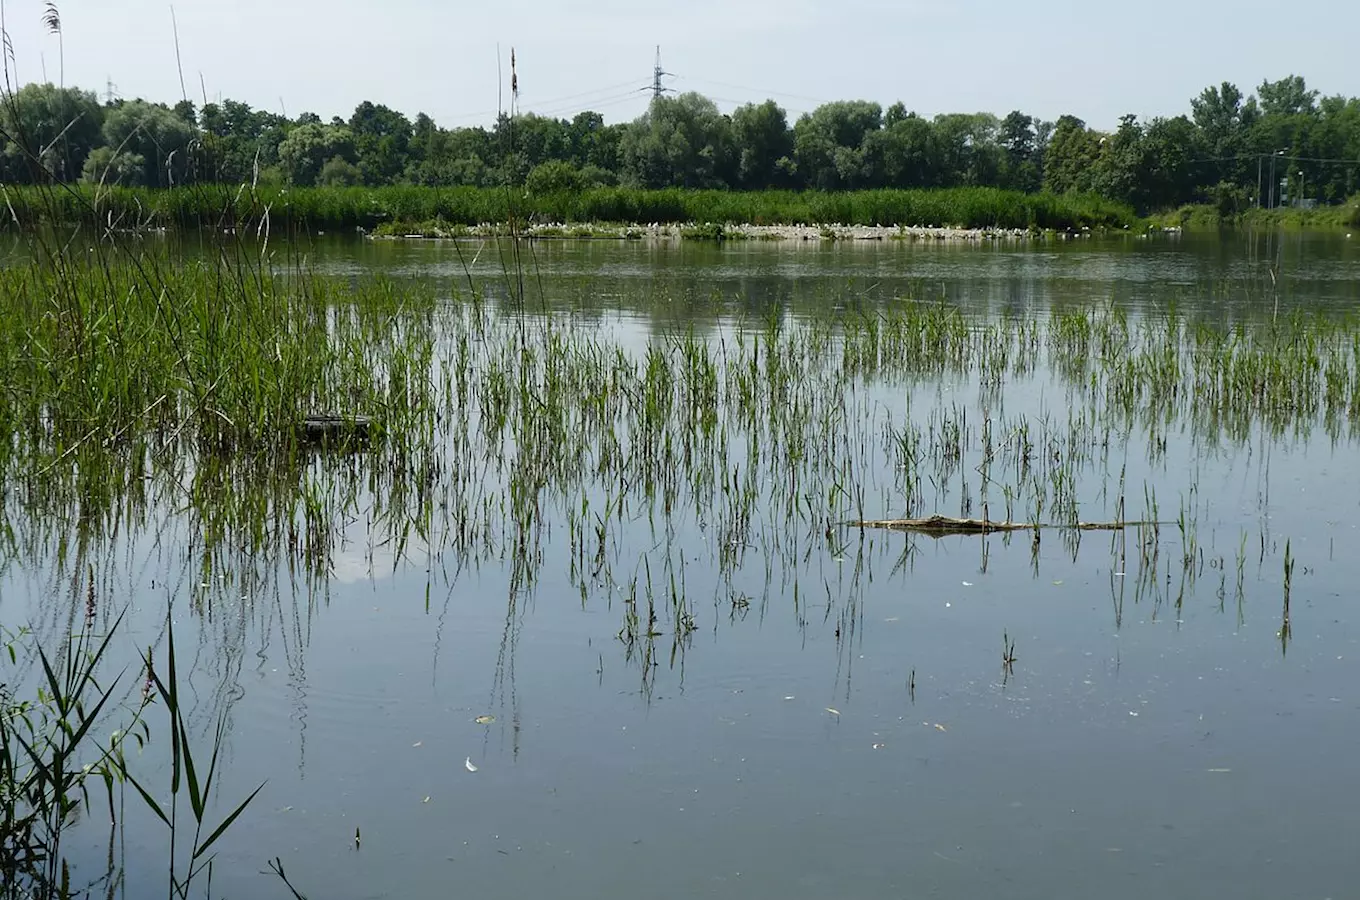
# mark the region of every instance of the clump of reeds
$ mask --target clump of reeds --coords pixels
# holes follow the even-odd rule
[[[122,624],[119,615],[99,635],[88,625],[75,633],[60,658],[54,658],[28,635],[8,635],[0,671],[7,676],[0,684],[0,879],[0,899],[83,897],[98,888],[115,894],[124,872],[111,849],[106,869],[83,885],[73,882],[75,866],[66,848],[68,832],[82,819],[107,815],[113,823],[124,813],[123,786],[131,785],[148,809],[169,828],[166,860],[168,900],[187,897],[196,882],[211,881],[212,850],[260,791],[260,787],[213,824],[215,771],[225,735],[225,720],[220,718],[206,768],[190,742],[180,692],[182,675],[176,662],[173,628],[166,624],[168,655],[162,668],[149,650],[143,659],[145,676],[140,688],[124,685],[124,675],[105,672],[110,643]],[[148,786],[134,771],[137,755],[126,753],[129,741],[140,750],[152,736],[150,720],[158,703],[168,719],[171,765],[168,809],[152,795],[166,793]],[[36,662],[39,677],[30,699],[20,700],[13,692],[21,663]],[[138,867],[156,864],[138,859]]]
[[[1077,230],[1084,228],[1122,228],[1138,221],[1131,207],[1096,197],[1023,193],[993,188],[965,188],[906,190],[888,189],[838,193],[778,191],[746,192],[671,188],[654,190],[608,187],[557,193],[510,196],[501,188],[392,186],[299,188],[257,186],[247,192],[234,185],[203,184],[165,189],[75,186],[51,196],[26,186],[5,190],[15,215],[0,227],[83,225],[99,229],[112,220],[126,230],[215,228],[247,220],[267,207],[272,225],[278,232],[351,229],[451,233],[460,228],[510,223],[512,210],[517,218],[544,223],[639,225],[739,224],[916,226],[1003,229]]]

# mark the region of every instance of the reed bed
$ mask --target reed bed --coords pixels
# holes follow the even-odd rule
[[[430,187],[330,188],[240,187],[203,185],[166,189],[67,187],[55,192],[46,188],[9,187],[5,189],[10,227],[83,225],[95,231],[113,224],[125,230],[235,228],[248,221],[258,228],[262,212],[275,232],[382,228],[398,231],[428,223],[462,227],[519,222],[632,225],[713,223],[719,224],[915,226],[1016,229],[1067,230],[1132,227],[1138,220],[1131,207],[1089,195],[1028,194],[992,188],[818,192],[603,188],[535,195],[518,188]]]
[[[520,303],[462,299],[462,286],[421,281],[341,280],[261,270],[252,278],[227,279],[210,264],[175,265],[150,256],[133,265],[76,266],[56,278],[36,264],[0,272],[15,307],[0,326],[0,421],[12,437],[0,450],[0,472],[16,545],[37,549],[46,527],[80,518],[111,530],[129,498],[152,505],[189,485],[190,506],[218,546],[313,545],[325,571],[328,511],[372,502],[387,519],[439,529],[461,550],[525,549],[544,524],[565,517],[570,534],[585,533],[600,501],[616,520],[632,508],[749,524],[758,508],[788,513],[777,529],[817,534],[848,520],[932,512],[910,480],[869,495],[887,465],[946,486],[984,449],[995,464],[1008,452],[999,434],[1021,436],[1016,452],[1035,461],[1007,487],[1014,498],[1029,495],[1032,515],[1060,507],[1075,522],[1077,471],[1050,471],[1053,454],[1023,449],[1039,439],[1065,448],[1064,461],[1101,435],[1139,435],[1154,449],[1184,428],[1205,446],[1326,430],[1338,438],[1360,414],[1360,345],[1349,317],[1295,314],[1271,323],[1209,324],[1171,312],[1134,318],[1110,306],[1029,318],[973,320],[946,302],[903,300],[876,306],[850,303],[840,315],[790,321],[729,319],[714,332],[655,334],[643,352],[632,351],[608,328],[584,328],[573,312],[522,313]],[[1067,421],[1005,415],[1007,388],[1050,379],[1067,394]],[[363,440],[344,453],[316,453],[297,425],[318,412],[364,424]],[[929,400],[933,385],[976,383],[978,406],[912,407]],[[990,448],[977,443],[986,421]]]

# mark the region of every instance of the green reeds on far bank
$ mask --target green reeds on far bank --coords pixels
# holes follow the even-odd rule
[[[1139,221],[1130,206],[1088,195],[1029,194],[984,187],[910,190],[883,189],[848,192],[740,191],[671,189],[651,190],[616,187],[541,194],[503,188],[398,186],[302,188],[199,185],[167,189],[79,186],[63,189],[13,187],[4,190],[11,212],[3,227],[86,224],[96,228],[228,228],[242,221],[260,222],[265,211],[269,229],[302,231],[392,228],[434,222],[466,227],[517,220],[549,223],[817,225],[821,224],[1066,230],[1088,228],[1123,228]]]
[[[1211,204],[1187,205],[1151,218],[1152,224],[1161,227],[1178,227],[1191,231],[1210,231],[1235,228],[1256,229],[1280,229],[1296,231],[1336,229],[1360,229],[1360,193],[1344,203],[1310,208],[1278,207],[1273,209],[1251,208],[1236,213],[1226,212]]]

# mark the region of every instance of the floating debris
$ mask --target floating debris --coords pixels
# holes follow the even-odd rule
[[[465,766],[468,772],[478,772],[478,767],[472,763],[470,757],[467,757],[465,761]]]
[[[475,724],[484,725],[494,723],[497,718],[493,715],[479,715],[474,720]]]
[[[1052,523],[1029,523],[950,517],[937,514],[922,518],[854,521],[848,525],[862,529],[880,529],[915,532],[935,537],[1035,530],[1048,528],[1071,529],[1082,531],[1114,531],[1140,526],[1162,524],[1148,521],[1082,522],[1072,525]]]

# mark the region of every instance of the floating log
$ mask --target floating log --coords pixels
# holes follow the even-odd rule
[[[1145,521],[1081,522],[1075,524],[1043,523],[1026,523],[942,516],[937,514],[922,518],[882,520],[868,520],[849,523],[852,527],[915,532],[934,537],[957,535],[980,535],[1052,528],[1064,528],[1088,531],[1106,530],[1111,531],[1160,523]]]
[[[372,420],[368,417],[360,416],[314,415],[304,418],[299,426],[299,438],[306,443],[323,443],[339,441],[365,441],[369,436]]]

